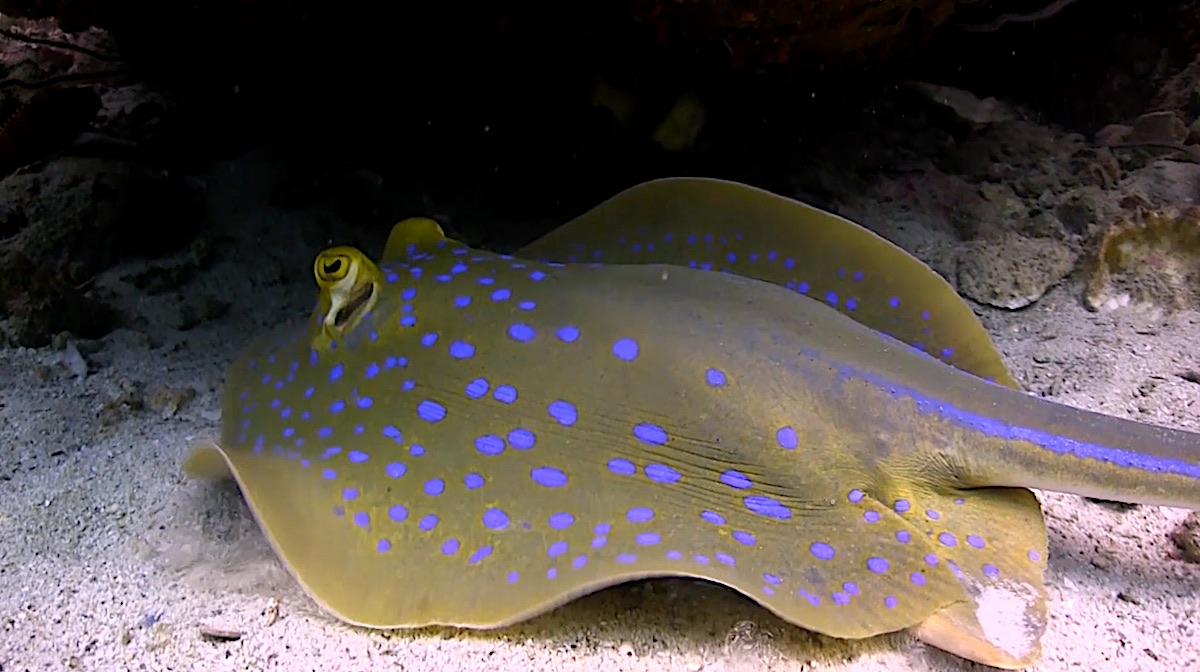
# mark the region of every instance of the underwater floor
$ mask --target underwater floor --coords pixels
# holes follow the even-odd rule
[[[235,487],[185,479],[179,468],[191,441],[218,435],[223,368],[252,335],[308,309],[312,297],[311,248],[297,234],[322,213],[281,213],[255,200],[247,176],[272,174],[259,156],[252,155],[218,166],[209,178],[206,208],[219,226],[217,252],[179,291],[148,294],[134,289],[129,279],[146,270],[146,262],[129,262],[96,279],[143,321],[96,341],[66,341],[45,349],[0,349],[0,669],[5,670],[446,670],[450,669],[611,671],[792,670],[943,672],[982,669],[899,634],[856,643],[824,639],[784,623],[733,591],[696,581],[664,580],[622,585],[585,598],[529,622],[489,634],[437,629],[394,634],[354,630],[319,612],[276,560]],[[1070,496],[1042,496],[1050,535],[1049,573],[1050,622],[1037,671],[1183,669],[1200,664],[1200,566],[1170,559],[1179,552],[1170,538],[1188,512],[1151,507],[1117,508]],[[1030,390],[1079,407],[1192,430],[1200,429],[1200,385],[1185,378],[1200,369],[1200,314],[1185,311],[1166,318],[1144,311],[1089,312],[1081,306],[1082,281],[1071,276],[1022,312],[984,310],[983,319],[1017,377]],[[931,219],[922,210],[865,197],[845,208],[869,220],[891,222],[902,244],[920,235]]]

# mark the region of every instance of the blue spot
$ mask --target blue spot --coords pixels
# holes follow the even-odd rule
[[[403,443],[403,437],[401,431],[393,425],[386,425],[381,431],[382,435],[392,439],[397,443]]]
[[[558,530],[566,529],[574,523],[575,519],[572,514],[564,512],[559,512],[549,516],[548,523],[551,528]]]
[[[631,475],[637,472],[636,466],[629,460],[622,458],[614,458],[607,463],[609,470],[618,475]]]
[[[637,358],[639,351],[638,343],[634,340],[629,338],[622,338],[614,343],[612,350],[615,356],[625,361],[632,361]]]
[[[994,579],[998,578],[999,572],[998,568],[994,564],[990,563],[985,563],[982,567],[984,574],[989,578]]]
[[[469,489],[473,490],[483,486],[486,480],[478,473],[469,473],[464,478],[464,485]]]
[[[400,318],[399,323],[402,327],[410,328],[413,327],[417,324],[417,318],[413,315],[405,315]]]
[[[906,513],[911,509],[911,505],[909,501],[905,499],[897,499],[893,506],[894,511],[897,513]]]
[[[568,544],[564,541],[556,541],[549,546],[547,550],[547,555],[550,557],[557,557],[565,554],[568,550]]]
[[[858,489],[852,489],[849,493],[847,498],[849,502],[854,503],[859,503],[865,498],[865,494],[862,490]]]
[[[831,594],[833,602],[839,605],[847,605],[850,601],[850,597],[843,592],[837,591]]]
[[[343,490],[342,495],[343,499],[348,501],[352,501],[358,498],[359,494],[358,490],[354,488],[347,488]]]
[[[645,473],[648,478],[653,481],[666,484],[671,484],[681,480],[681,474],[674,469],[664,464],[652,463],[645,466]]]
[[[467,385],[465,389],[465,393],[469,398],[476,399],[480,398],[488,392],[490,386],[486,378],[476,378]]]
[[[835,556],[835,551],[833,547],[827,543],[818,541],[811,544],[809,549],[811,554],[818,559],[827,561],[832,560]]]
[[[899,307],[901,303],[900,298],[895,296],[893,296],[888,298],[888,306],[894,309]]]
[[[533,310],[536,306],[535,302],[530,300],[526,300],[521,302],[517,304],[519,309],[527,311]]]
[[[666,553],[666,557],[671,560],[678,560],[682,558],[682,553],[676,550],[671,550]]]
[[[974,534],[969,534],[966,538],[967,543],[974,548],[981,549],[985,547],[985,543],[982,537],[978,535]]]
[[[336,400],[331,404],[329,408],[329,412],[334,414],[339,413],[344,409],[346,404],[344,400]]]
[[[445,541],[441,547],[441,551],[443,554],[448,556],[453,555],[460,549],[460,543],[458,539],[452,538]]]
[[[594,533],[598,535],[606,535],[610,533],[612,529],[612,525],[608,523],[600,523],[594,527]]]
[[[872,510],[864,512],[863,517],[866,522],[871,523],[875,523],[879,522],[880,518],[879,512]]]
[[[917,586],[921,586],[926,585],[927,580],[925,576],[922,572],[912,572],[909,578],[910,582]]]
[[[369,379],[378,376],[381,370],[379,365],[375,363],[371,363],[366,367],[365,372],[365,377]]]
[[[367,527],[369,523],[369,514],[362,511],[357,511],[353,516],[353,521],[356,526],[361,527]]]
[[[943,532],[938,535],[939,542],[948,547],[953,547],[957,545],[957,540],[954,535],[948,532]]]
[[[666,443],[668,439],[666,431],[660,426],[648,423],[642,423],[635,426],[633,430],[633,435],[640,440],[645,443],[653,445],[662,445]]]
[[[744,498],[744,505],[751,511],[757,514],[781,520],[787,520],[791,518],[792,514],[789,508],[773,498],[757,495],[752,495]]]
[[[373,407],[373,399],[368,396],[361,396],[356,401],[356,405],[361,409],[367,409]]]
[[[417,291],[415,288],[410,287],[403,290],[401,294],[401,298],[406,301],[410,301],[416,297]]]
[[[754,535],[746,531],[740,530],[735,530],[731,536],[740,543],[747,546],[752,546],[756,544],[756,539]]]
[[[484,512],[482,519],[484,526],[492,530],[498,530],[506,528],[509,524],[510,520],[506,512],[497,508],[490,508]]]
[[[527,342],[532,340],[536,337],[536,332],[533,327],[523,323],[515,323],[508,328],[508,336],[513,340],[519,342]]]
[[[658,533],[650,532],[644,532],[636,535],[635,542],[640,545],[656,545],[661,542],[661,537]]]
[[[477,564],[487,557],[491,555],[493,551],[493,546],[483,546],[476,550],[468,559],[469,564]]]
[[[446,485],[443,480],[439,478],[432,478],[425,482],[424,487],[424,492],[430,496],[437,496],[443,493]]]
[[[506,404],[511,404],[515,402],[518,396],[516,388],[510,385],[504,384],[497,387],[493,395],[496,400]]]
[[[574,569],[579,569],[586,565],[588,560],[587,555],[579,555],[572,561],[572,565]]]
[[[469,343],[457,341],[452,343],[449,349],[449,354],[456,359],[465,359],[473,357],[475,353],[475,346]]]
[[[844,301],[844,305],[848,311],[855,311],[858,306],[858,301],[856,298],[850,297]]]
[[[348,460],[353,463],[359,464],[368,461],[369,457],[367,453],[357,450],[351,450],[347,455]]]
[[[726,525],[726,519],[715,511],[707,510],[701,513],[700,517],[705,521],[715,525]]]
[[[788,450],[794,450],[798,445],[798,436],[794,429],[790,426],[785,426],[776,431],[776,440],[781,447]]]
[[[407,470],[406,465],[396,462],[388,464],[385,468],[385,472],[390,478],[397,479],[405,475]]]
[[[719,369],[715,368],[709,368],[706,372],[705,377],[707,384],[713,387],[721,387],[725,385],[727,381],[725,373]]]
[[[747,489],[753,485],[749,478],[741,472],[734,470],[728,470],[722,473],[719,480],[726,485],[739,489]]]
[[[472,298],[466,295],[457,296],[454,300],[454,305],[460,308],[464,308],[470,305]]]
[[[420,341],[421,345],[425,347],[430,347],[436,343],[439,337],[440,336],[436,333],[431,332],[423,335]]]
[[[335,363],[331,369],[328,376],[330,382],[334,382],[341,378],[344,372],[344,367],[342,363]]]
[[[468,266],[462,262],[458,262],[450,269],[452,274],[460,274],[468,270]]]
[[[885,558],[877,557],[872,557],[867,560],[867,568],[872,572],[876,574],[883,574],[887,572],[891,564]]]
[[[560,470],[552,467],[541,466],[531,470],[530,475],[533,481],[544,487],[553,488],[563,487],[567,484],[568,478],[566,474]]]
[[[718,552],[713,555],[720,562],[727,565],[735,565],[736,563],[735,559],[730,555],[722,552]]]
[[[837,306],[839,299],[837,293],[831,290],[826,293],[826,300],[830,305]]]
[[[492,456],[501,454],[505,448],[504,441],[499,436],[493,435],[485,435],[478,437],[475,441],[475,447],[481,454]]]
[[[580,330],[574,326],[568,325],[560,328],[556,331],[556,335],[562,342],[571,343],[577,340],[580,334]]]
[[[575,424],[578,418],[577,408],[572,404],[562,400],[556,400],[548,405],[548,413],[563,426],[571,426]]]
[[[637,556],[633,554],[618,554],[615,558],[616,562],[623,564],[630,564],[636,562]]]
[[[525,428],[518,427],[510,431],[507,436],[508,442],[514,449],[525,450],[532,448],[535,444],[536,438],[535,434],[531,431]]]
[[[636,507],[628,510],[626,516],[630,522],[637,523],[643,523],[648,522],[653,519],[655,514],[653,510],[645,507]]]
[[[910,542],[911,538],[911,533],[907,530],[900,530],[896,532],[895,537],[898,542],[906,544]]]
[[[445,407],[438,403],[430,400],[423,400],[418,405],[417,409],[420,417],[428,422],[435,423],[444,419],[446,415],[446,411]]]
[[[423,517],[419,522],[418,527],[423,531],[428,532],[433,530],[437,525],[439,521],[439,517],[435,514],[430,513]]]
[[[507,301],[511,296],[511,290],[505,288],[501,288],[493,291],[490,296],[491,300],[498,302]]]
[[[386,539],[379,539],[376,545],[377,552],[381,553],[385,553],[391,550],[392,544],[390,540]]]
[[[946,347],[941,350],[940,357],[943,359],[948,359],[952,357],[954,353],[954,349],[950,347]]]
[[[540,281],[547,277],[545,273],[539,270],[535,270],[530,273],[530,279],[536,281]]]
[[[511,584],[518,582],[519,578],[519,572],[515,571],[510,571],[507,577],[507,582]]]

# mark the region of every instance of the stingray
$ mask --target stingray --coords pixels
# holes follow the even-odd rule
[[[477,250],[448,238],[434,221],[417,217],[395,225],[379,264],[354,247],[327,248],[313,262],[319,300],[309,319],[257,338],[231,366],[225,381],[220,442],[197,445],[185,468],[194,475],[234,477],[272,547],[311,597],[340,620],[376,629],[445,625],[480,629],[504,627],[610,585],[651,577],[695,577],[731,587],[797,626],[838,638],[861,638],[907,629],[932,646],[999,668],[1021,668],[1036,661],[1045,624],[1046,532],[1032,487],[1136,503],[1200,508],[1200,435],[1071,408],[1021,392],[971,310],[935,272],[884,239],[841,217],[742,184],[678,177],[635,186],[511,256]]]

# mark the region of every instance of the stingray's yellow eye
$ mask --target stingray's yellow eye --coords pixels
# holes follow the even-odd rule
[[[315,274],[317,281],[320,285],[330,285],[341,281],[351,274],[351,267],[354,262],[349,255],[328,250],[318,255],[314,265]]]

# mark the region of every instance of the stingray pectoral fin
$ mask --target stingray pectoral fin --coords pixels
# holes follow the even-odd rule
[[[1030,491],[1018,488],[986,488],[935,494],[924,492],[913,497],[925,508],[923,533],[937,548],[942,563],[949,567],[970,599],[950,605],[923,622],[914,632],[920,640],[951,653],[999,668],[1018,669],[1031,665],[1039,656],[1041,638],[1047,624],[1044,582],[1046,534],[1038,502]]]
[[[226,449],[211,443],[195,447],[186,465],[189,472],[204,475],[214,473],[216,461],[222,462],[235,479],[264,534],[286,567],[310,596],[325,609],[347,622],[369,626],[390,626],[425,625],[419,617],[422,604],[411,604],[409,611],[419,613],[415,622],[394,622],[395,601],[403,587],[405,573],[385,554],[379,553],[361,527],[354,524],[356,514],[370,515],[362,511],[347,510],[338,503],[337,488],[325,486],[327,469],[264,452],[259,454],[238,448]]]
[[[794,289],[829,305],[858,322],[918,348],[955,367],[1015,389],[1020,389],[976,315],[946,280],[921,261],[879,235],[840,216],[749,185],[709,178],[677,177],[648,181],[623,191],[519,250],[518,256],[559,261],[596,261],[615,264],[661,263],[725,271]]]
[[[209,440],[202,440],[192,446],[183,467],[184,472],[190,477],[216,480],[230,478],[232,474],[228,463],[223,453],[217,444]]]

